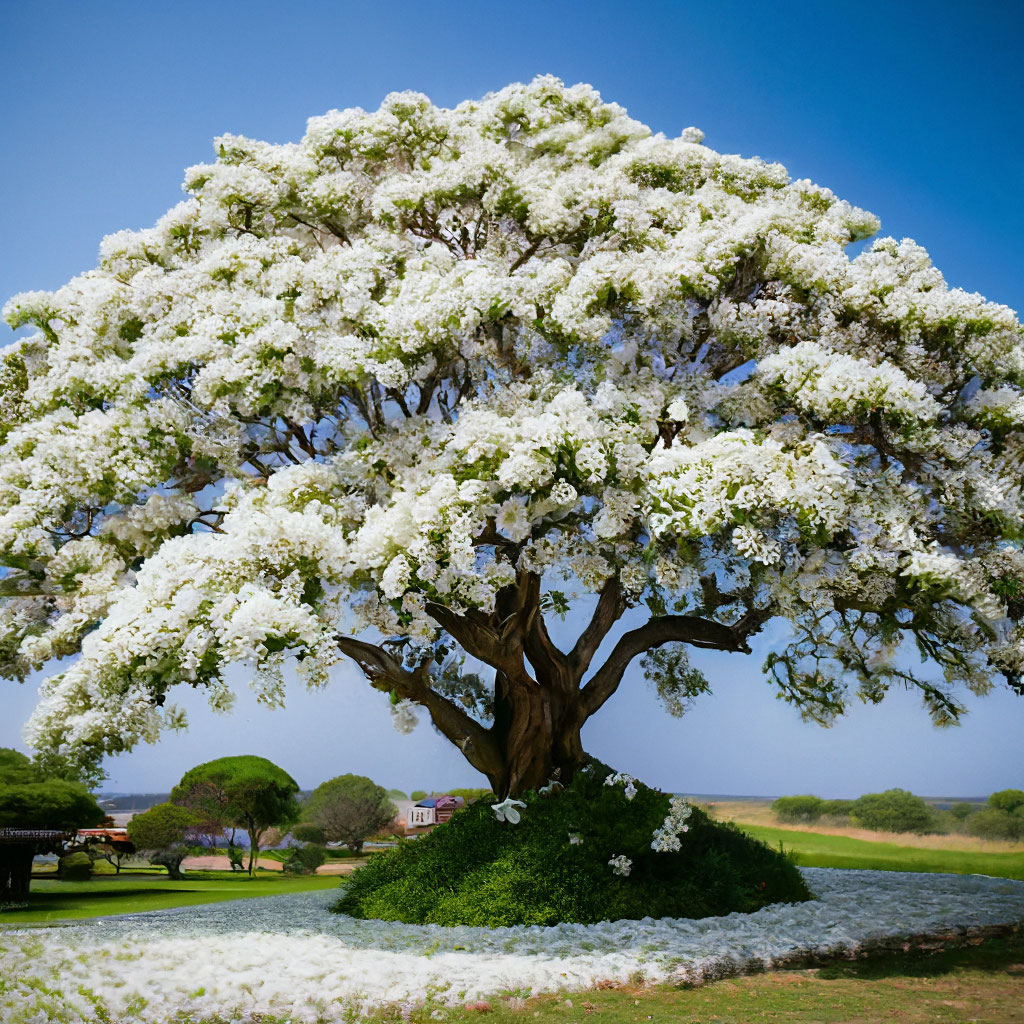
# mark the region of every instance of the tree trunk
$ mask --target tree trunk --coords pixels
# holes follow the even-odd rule
[[[26,900],[29,893],[32,865],[35,849],[31,844],[11,844],[0,846],[0,902]]]
[[[537,789],[556,779],[566,785],[586,760],[580,733],[586,717],[578,693],[556,685],[542,685],[526,676],[514,680],[498,672],[496,683],[493,733],[502,751],[504,763],[501,772],[487,775],[493,790],[500,797],[517,796],[526,791]]]
[[[262,831],[256,829],[255,825],[250,820],[247,824],[247,831],[250,841],[250,847],[248,865],[248,873],[250,877],[254,876],[255,870],[258,862],[259,846],[262,836]]]

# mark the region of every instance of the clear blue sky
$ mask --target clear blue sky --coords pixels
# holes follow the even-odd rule
[[[0,296],[58,285],[94,264],[100,238],[116,229],[148,226],[179,199],[183,167],[210,159],[212,136],[228,131],[282,143],[302,136],[306,117],[351,105],[374,109],[389,90],[418,89],[444,106],[544,72],[591,84],[653,128],[671,135],[696,124],[714,149],[782,161],[793,176],[810,178],[881,217],[883,234],[912,237],[926,246],[950,282],[1022,310],[1024,287],[1018,243],[1024,232],[1024,64],[1020,57],[1024,7],[1009,3],[790,3],[496,2],[284,3],[6,3],[0,4],[5,59],[0,70],[0,121],[6,157],[0,165]],[[664,789],[771,794],[808,790],[840,797],[898,784],[925,794],[980,794],[1024,782],[1019,740],[1024,701],[1004,690],[978,702],[960,730],[935,731],[911,695],[895,694],[880,707],[860,708],[830,731],[801,723],[761,680],[758,655],[705,658],[716,691],[680,722],[661,714],[636,673],[589,727],[584,738],[590,751]],[[400,788],[470,784],[476,775],[426,724],[408,738],[392,732],[383,699],[345,671],[326,693],[296,695],[288,712],[267,712],[244,698],[231,718],[214,717],[196,700],[192,732],[109,762],[110,789],[166,789],[193,763],[228,753],[254,752],[276,759],[306,787],[340,772],[358,771]],[[16,745],[35,687],[0,682],[0,745]]]

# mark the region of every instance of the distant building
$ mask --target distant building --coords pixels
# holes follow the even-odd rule
[[[437,824],[447,822],[455,811],[464,807],[465,801],[462,797],[446,795],[426,797],[406,810],[405,827],[406,834],[430,828]]]

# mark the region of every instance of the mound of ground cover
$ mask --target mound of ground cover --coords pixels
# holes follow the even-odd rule
[[[660,852],[651,847],[655,832],[662,828],[670,811],[670,796],[638,783],[605,784],[613,773],[607,767],[593,762],[566,787],[551,793],[527,793],[519,822],[499,821],[488,803],[481,801],[455,814],[449,822],[374,859],[351,876],[334,910],[360,918],[444,925],[500,926],[668,917],[696,918],[753,911],[769,904],[805,901],[812,897],[797,869],[786,856],[729,825],[712,821],[700,809],[692,807],[676,851]]]

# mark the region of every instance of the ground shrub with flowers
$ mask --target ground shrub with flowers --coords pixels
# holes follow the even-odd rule
[[[356,917],[426,924],[496,926],[592,922],[649,917],[698,918],[756,910],[769,904],[798,902],[812,898],[800,874],[785,856],[733,827],[712,821],[700,810],[592,761],[568,786],[551,785],[495,806],[481,801],[454,815],[448,823],[371,861],[352,875],[335,909]]]

